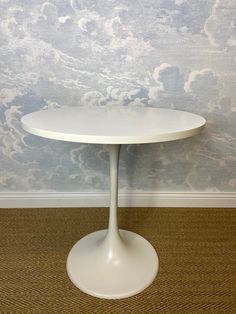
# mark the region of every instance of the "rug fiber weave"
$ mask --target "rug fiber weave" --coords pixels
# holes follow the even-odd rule
[[[103,300],[84,294],[71,283],[66,272],[66,258],[73,244],[86,234],[97,230],[106,228],[108,217],[108,208],[80,208],[76,209],[62,208],[45,209],[0,209],[0,314],[38,314],[53,313],[109,314],[121,313],[130,314],[196,314],[236,314],[236,209],[189,209],[167,208],[163,209],[153,208],[119,208],[119,222],[120,228],[136,232],[148,239],[157,250],[160,261],[160,267],[159,272],[153,284],[141,293],[130,298],[119,300]]]

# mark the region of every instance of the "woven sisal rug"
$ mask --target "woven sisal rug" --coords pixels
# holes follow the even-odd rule
[[[65,267],[67,255],[73,244],[83,236],[98,229],[103,229],[107,226],[108,210],[103,208],[81,208],[77,209],[0,209],[0,314],[15,313],[38,313],[43,314],[76,313],[87,314],[91,313],[106,314],[124,313],[145,314],[202,314],[236,314],[236,209],[182,209],[132,208],[119,210],[119,217],[120,227],[139,233],[150,241],[157,250],[160,261],[160,268],[156,279],[152,285],[140,294],[123,300],[105,300],[94,298],[83,293],[72,284],[68,278]]]

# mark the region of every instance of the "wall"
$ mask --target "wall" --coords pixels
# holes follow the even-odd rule
[[[79,1],[1,0],[0,5],[0,152],[0,192],[58,191],[84,191],[107,190],[109,186],[108,155],[106,147],[93,145],[82,145],[49,140],[27,134],[20,128],[20,117],[27,113],[47,107],[101,105],[139,105],[181,109],[203,115],[207,120],[207,127],[201,135],[189,139],[159,144],[124,146],[121,153],[120,172],[120,190],[153,191],[173,191],[234,192],[236,187],[236,22],[236,0],[134,0],[83,0]]]

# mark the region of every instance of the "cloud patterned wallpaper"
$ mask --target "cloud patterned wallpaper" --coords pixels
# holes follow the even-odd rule
[[[109,169],[107,146],[78,144],[49,140],[31,135],[23,131],[20,125],[20,119],[24,114],[45,108],[67,106],[129,106],[140,105],[185,110],[203,115],[207,120],[207,127],[201,135],[184,140],[150,145],[127,145],[122,148],[120,166],[120,189],[140,191],[235,191],[236,184],[236,0],[54,0],[50,1],[32,0],[0,0],[0,173],[0,192],[25,191],[106,191],[109,186]]]

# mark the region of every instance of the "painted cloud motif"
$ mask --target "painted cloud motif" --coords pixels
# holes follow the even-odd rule
[[[206,21],[204,28],[209,40],[212,45],[224,47],[227,46],[233,47],[236,46],[236,5],[235,1],[227,0],[216,0],[212,10],[212,13]]]
[[[218,79],[217,75],[210,69],[206,68],[199,71],[195,70],[190,73],[188,78],[184,85],[184,89],[186,93],[188,93],[199,100],[201,100],[205,103],[205,107],[209,102],[214,95],[218,96],[218,92],[219,88]]]
[[[236,141],[235,124],[236,120],[235,89],[235,5],[234,0],[169,0],[130,1],[126,0],[102,0],[96,1],[84,0],[50,1],[6,0],[0,2],[0,149],[1,166],[0,187],[2,191],[58,191],[105,190],[109,187],[108,154],[106,148],[94,145],[79,145],[39,138],[25,133],[20,126],[20,118],[25,114],[33,111],[50,107],[73,106],[152,106],[192,111],[204,115],[208,122],[208,127],[203,134],[198,137],[169,143],[146,145],[129,145],[124,147],[121,154],[121,174],[120,185],[121,189],[178,191],[178,190],[223,191],[236,190],[236,166],[235,153]]]

